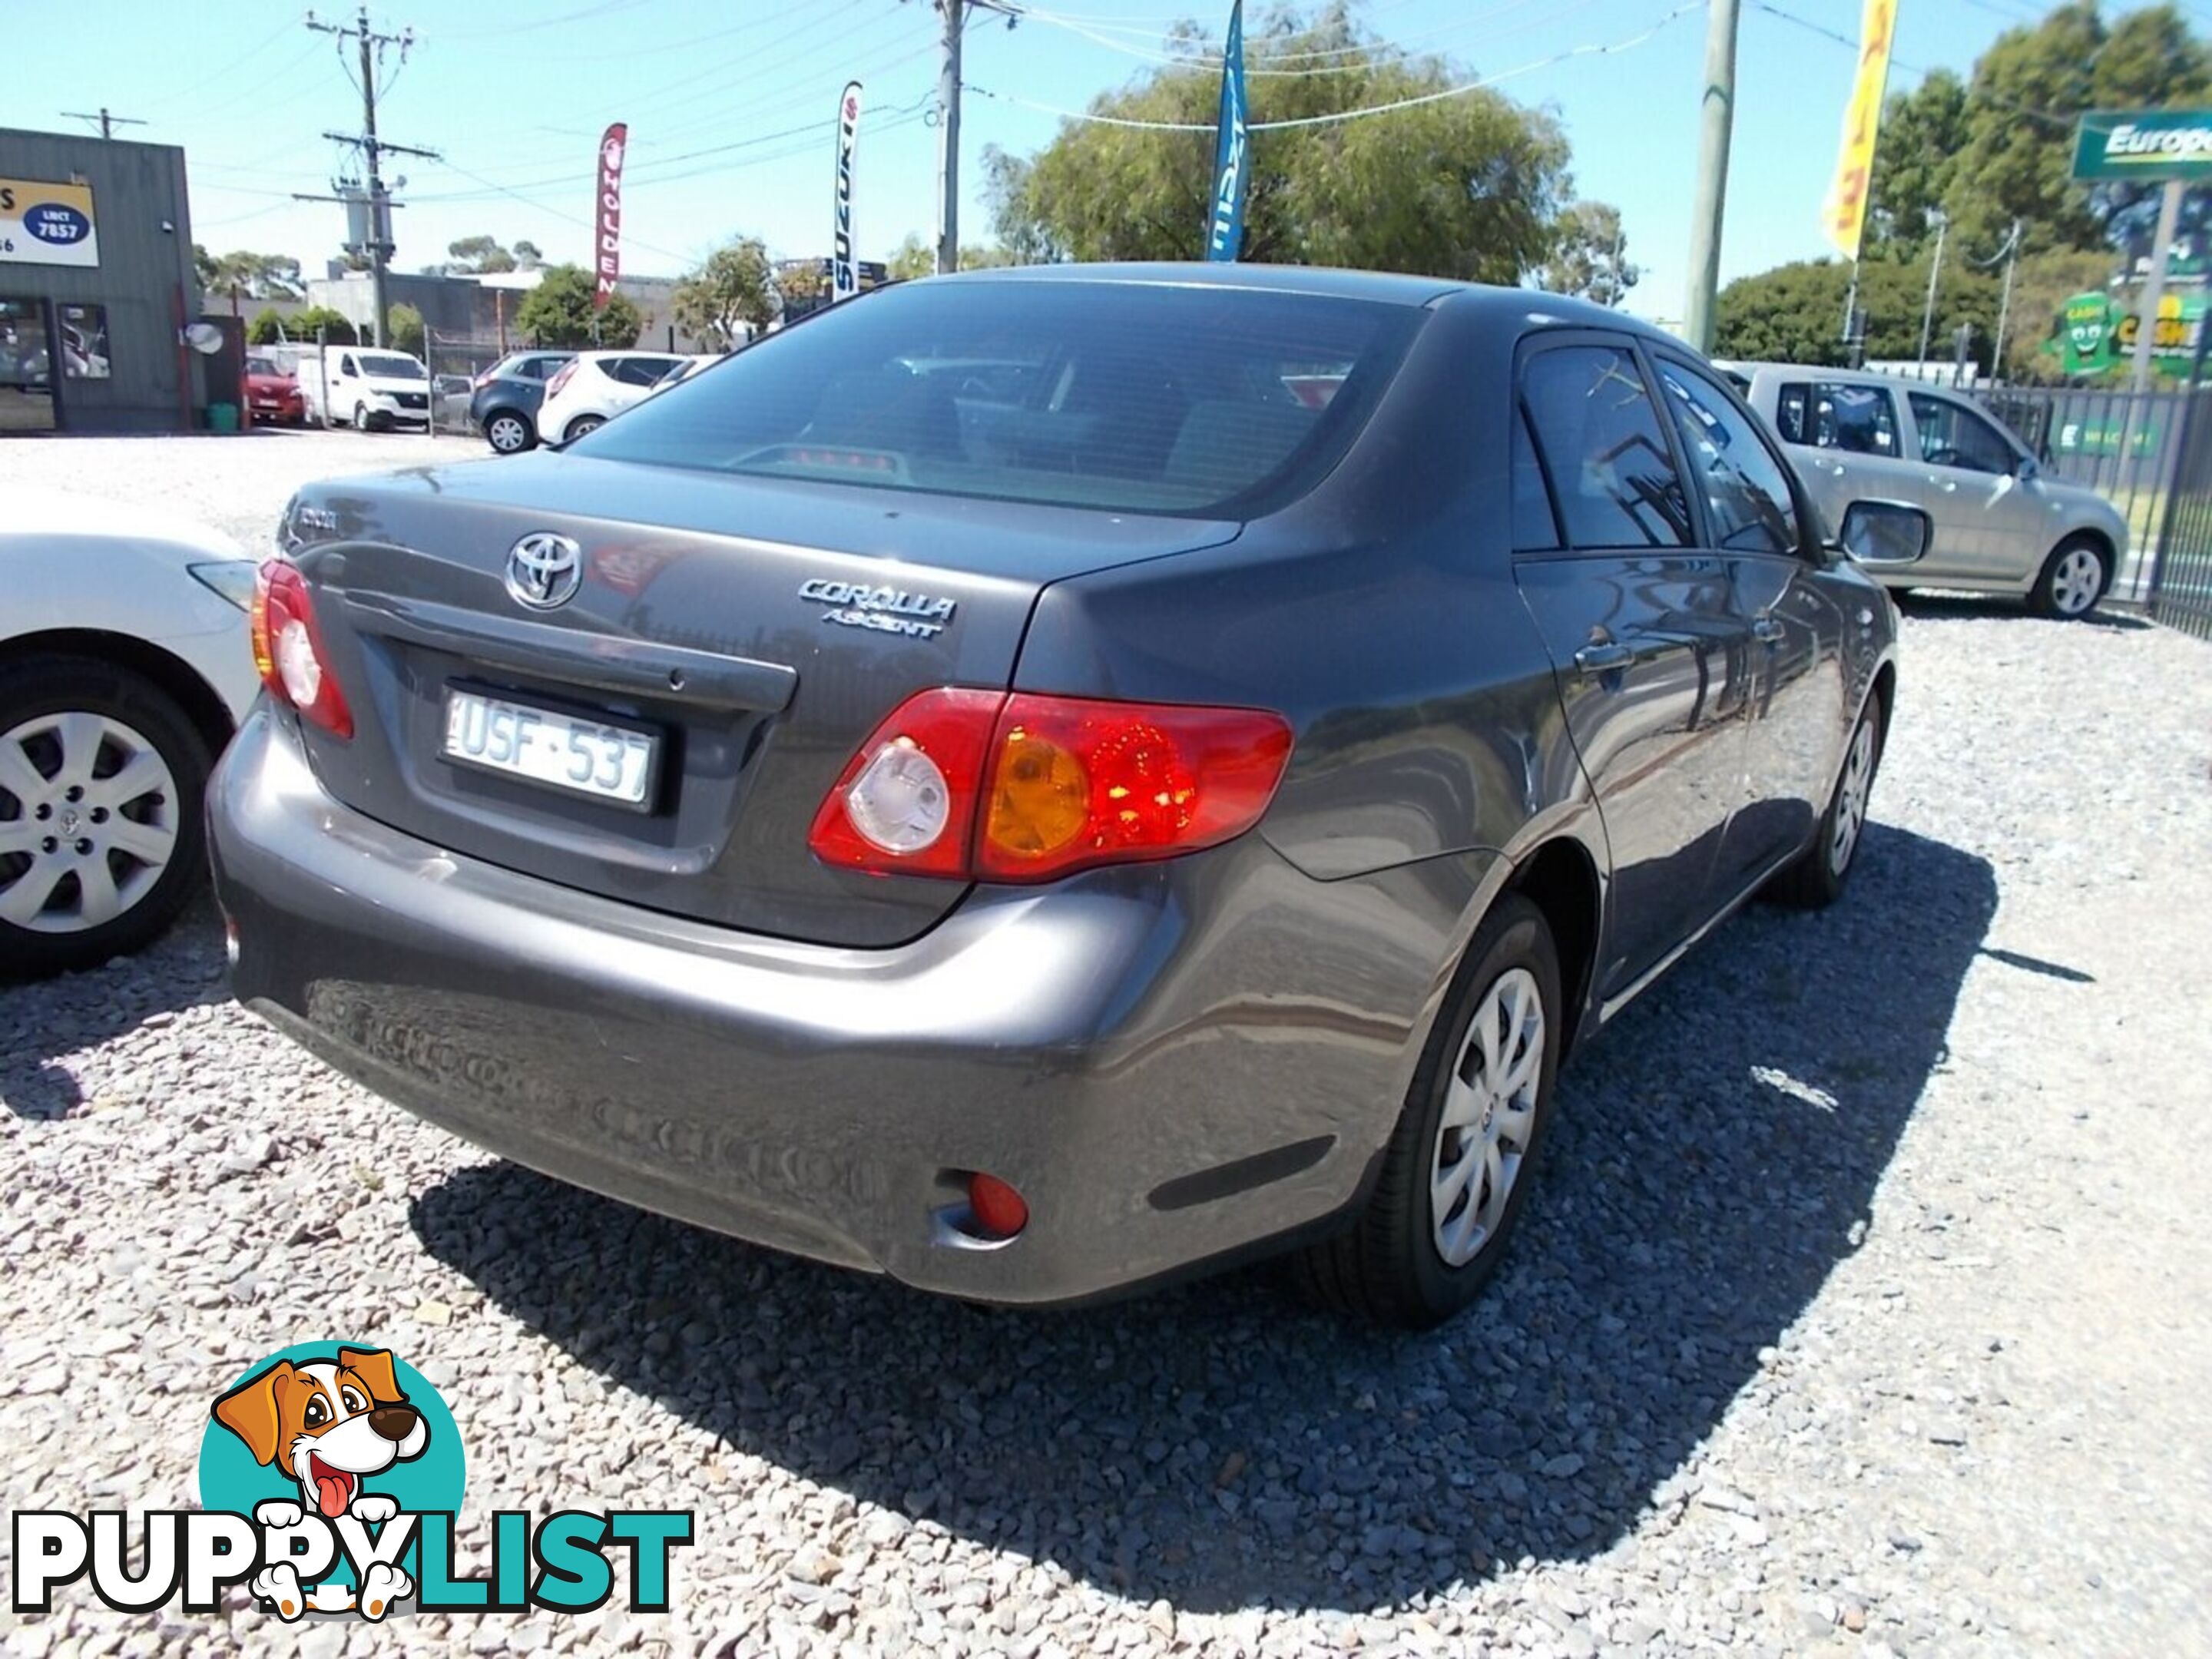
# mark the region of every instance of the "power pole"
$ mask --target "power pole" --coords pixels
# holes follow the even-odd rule
[[[1700,352],[1709,352],[1713,345],[1714,316],[1734,109],[1739,0],[1710,0],[1705,92],[1701,110],[1697,177],[1691,238],[1690,270],[1683,335],[1687,343]]]
[[[1996,338],[1993,347],[1992,380],[2002,383],[2003,371],[2003,358],[2018,251],[2023,233],[2023,221],[2015,218],[2004,244],[1990,260],[1978,262],[1984,270],[2002,260],[2005,270]]]
[[[1018,0],[933,0],[944,25],[938,115],[939,131],[939,190],[936,271],[945,275],[958,269],[959,127],[962,87],[962,41],[969,10],[986,9],[1005,16],[1010,30],[1019,17]]]
[[[355,41],[359,52],[359,84],[363,106],[363,132],[359,135],[325,133],[325,137],[355,148],[363,155],[366,169],[366,231],[354,246],[365,245],[370,261],[372,292],[371,343],[384,345],[388,330],[386,279],[388,261],[393,250],[390,216],[392,204],[381,177],[381,157],[393,153],[432,160],[442,159],[435,152],[380,141],[376,125],[376,66],[387,46],[398,46],[403,64],[414,40],[410,28],[396,35],[375,32],[371,27],[366,3],[362,3],[353,27],[320,21],[310,11],[305,21],[309,30],[331,35],[340,42]],[[358,194],[337,185],[337,199],[351,204]]]
[[[101,138],[105,141],[112,138],[112,127],[118,125],[147,125],[147,121],[132,118],[113,116],[106,106],[102,106],[96,114],[79,112],[59,112],[64,118],[81,120],[98,126]]]
[[[1939,213],[1931,213],[1937,228],[1937,237],[1923,313],[1923,325],[1921,332],[1917,363],[1923,365],[1926,362],[1931,338],[1933,317],[1936,301],[1941,268],[1948,227],[1948,218]]]

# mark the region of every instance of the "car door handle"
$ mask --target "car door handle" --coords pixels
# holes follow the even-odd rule
[[[1929,483],[1948,493],[1955,493],[1958,487],[1956,481],[1937,475],[1930,474],[1927,480]]]
[[[1618,641],[1602,641],[1584,646],[1576,652],[1574,660],[1577,671],[1585,675],[1596,675],[1622,668],[1637,660],[1638,653],[1629,645]]]
[[[1784,624],[1771,617],[1760,617],[1753,623],[1750,632],[1754,638],[1770,645],[1778,644],[1786,637],[1787,630]]]

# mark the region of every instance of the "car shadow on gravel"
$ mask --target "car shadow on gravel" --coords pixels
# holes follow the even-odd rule
[[[77,1079],[63,1061],[70,1054],[99,1047],[154,1019],[230,999],[225,983],[221,918],[212,898],[204,894],[191,904],[168,933],[137,956],[116,958],[94,969],[25,982],[0,977],[0,1105],[21,1119],[51,1120],[65,1116],[86,1103]]]
[[[2026,625],[2099,628],[2120,632],[2143,631],[2157,625],[2135,610],[2117,608],[2126,601],[2105,602],[2085,617],[2064,619],[2042,617],[2029,610],[2021,599],[1996,596],[1979,596],[1924,591],[1893,592],[1893,597],[1905,617],[1927,619],[2021,618]]]
[[[1112,1592],[1210,1613],[1261,1604],[1355,1609],[1401,1604],[1517,1562],[1594,1555],[1634,1527],[1863,1235],[1875,1188],[1931,1073],[1942,1067],[1953,1007],[1996,907],[1996,880],[1985,861],[1935,840],[1875,824],[1848,897],[1817,916],[1754,908],[1622,1016],[1564,1073],[1550,1163],[1512,1256],[1480,1305],[1444,1330],[1418,1337],[1375,1332],[1305,1310],[1268,1270],[1253,1270],[1093,1310],[1057,1314],[980,1310],[740,1245],[495,1162],[459,1171],[416,1199],[412,1222],[427,1249],[480,1285],[491,1302],[611,1382],[661,1402],[703,1436],[669,1456],[707,1462],[715,1442],[893,1512],[878,1528],[923,1518],[992,1548],[1046,1559]],[[712,1480],[698,1520],[702,1547],[716,1546]]]

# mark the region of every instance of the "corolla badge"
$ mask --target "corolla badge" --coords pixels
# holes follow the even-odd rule
[[[580,544],[569,538],[548,532],[534,532],[520,538],[508,552],[504,581],[508,593],[519,603],[533,610],[552,610],[573,599],[580,584],[583,565]]]
[[[825,623],[925,639],[934,639],[951,620],[957,605],[955,600],[883,586],[817,577],[802,584],[798,591],[800,599],[833,607],[822,614]]]

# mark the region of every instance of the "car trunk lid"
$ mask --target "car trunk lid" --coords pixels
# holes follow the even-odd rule
[[[1232,522],[1125,515],[781,480],[745,479],[544,453],[514,459],[331,483],[302,492],[287,521],[334,672],[355,713],[351,741],[304,726],[310,759],[324,787],[348,805],[447,849],[665,913],[811,941],[878,947],[915,937],[959,901],[959,883],[842,872],[818,864],[806,847],[811,817],[859,744],[908,695],[936,685],[1006,686],[1037,592],[1053,580],[1219,543],[1237,533]],[[579,723],[577,768],[611,781],[622,769],[609,748],[642,743],[649,753],[642,799],[630,804],[492,768],[483,711],[503,707]],[[575,550],[574,596],[541,608],[530,569],[509,581],[519,544]]]

